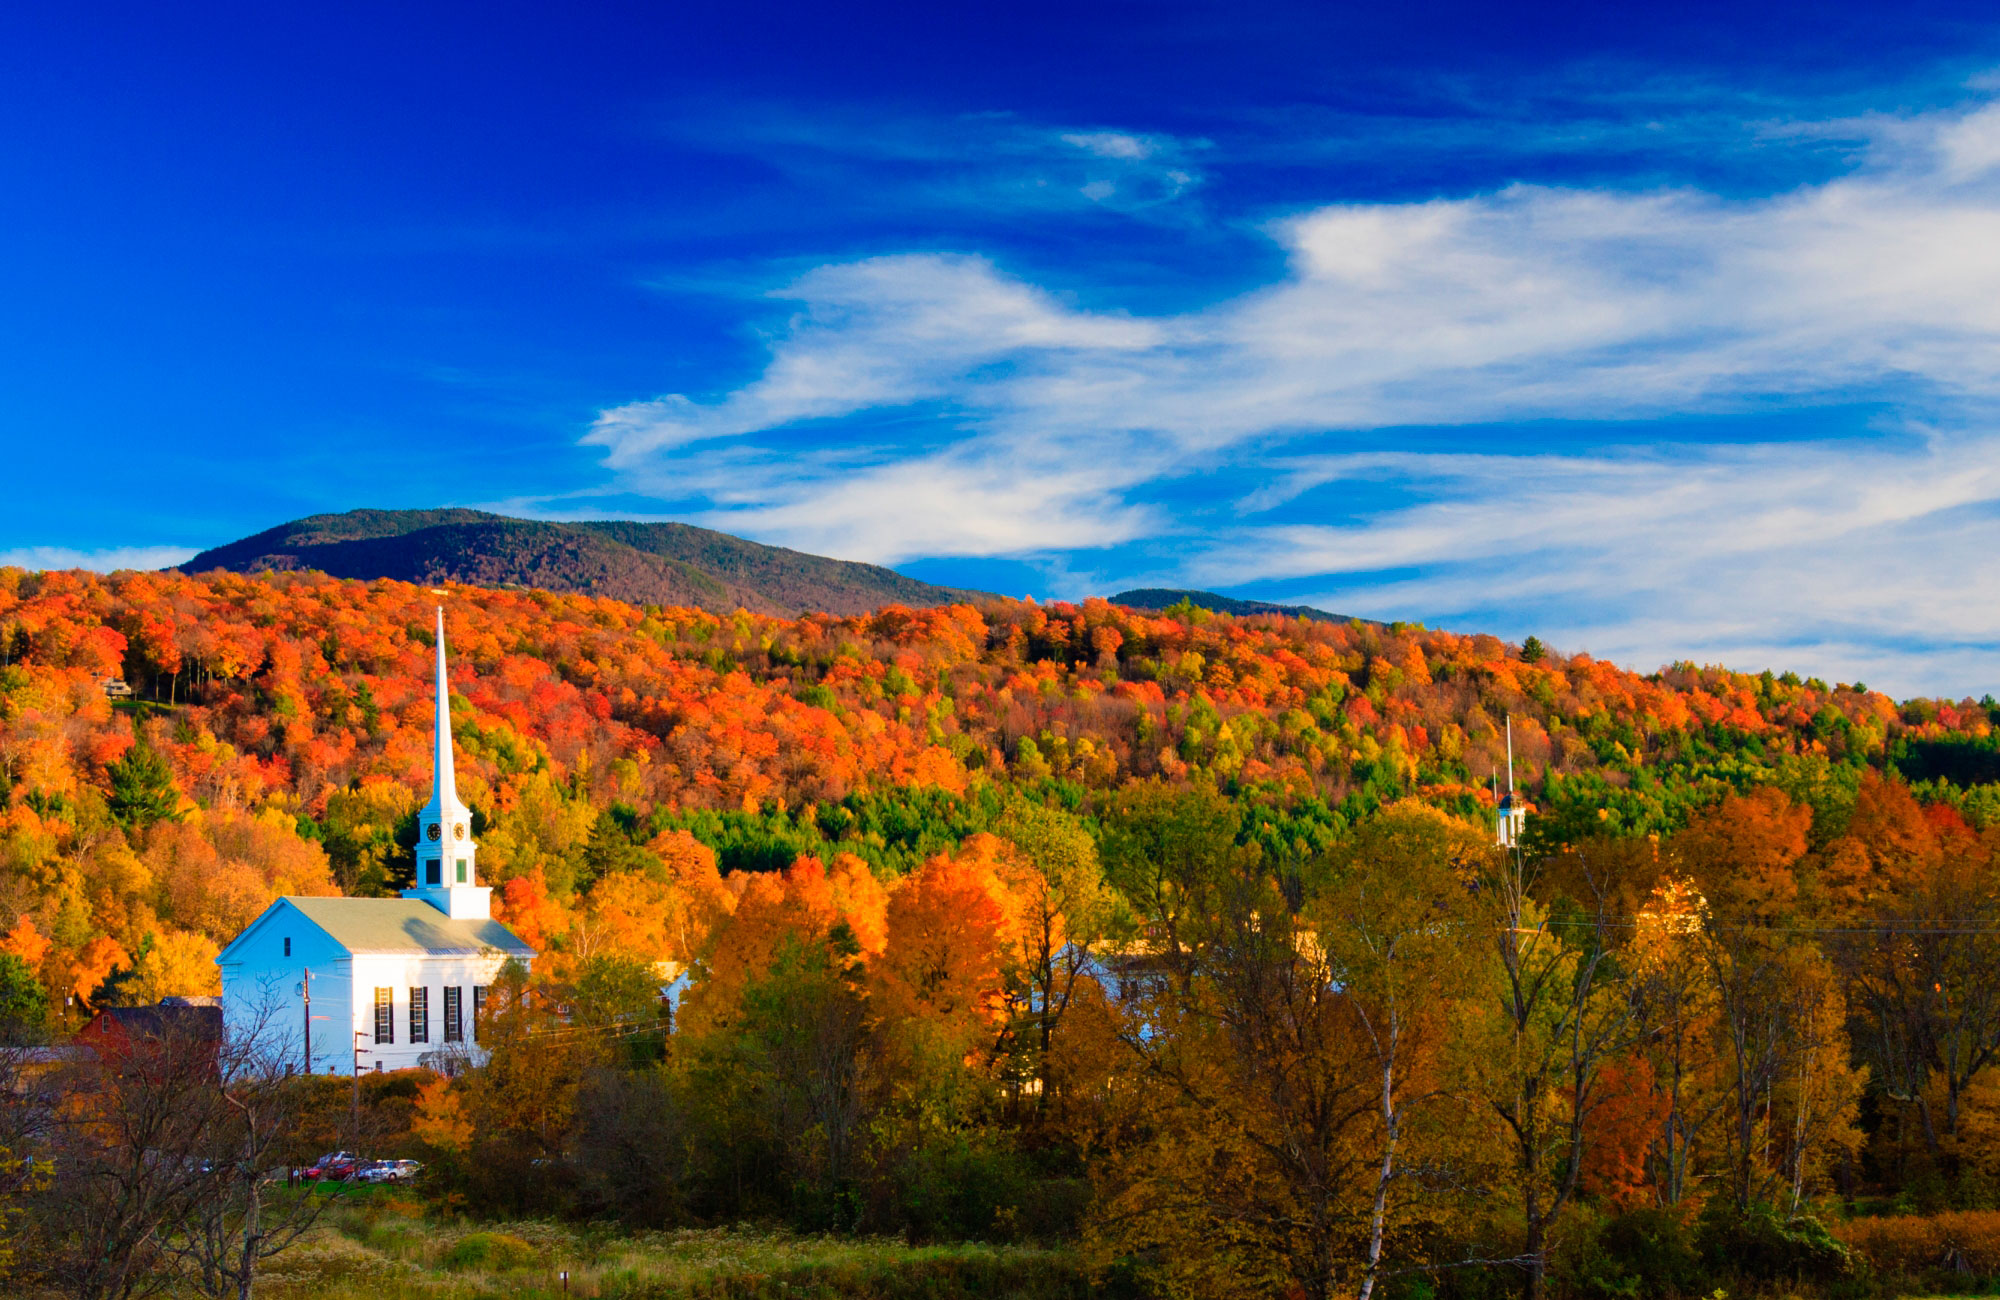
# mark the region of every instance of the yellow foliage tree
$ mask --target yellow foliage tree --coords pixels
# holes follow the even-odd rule
[[[439,1150],[456,1154],[468,1149],[473,1137],[473,1125],[450,1078],[439,1076],[419,1086],[411,1121],[411,1134],[418,1140]]]
[[[179,930],[169,930],[157,936],[153,944],[138,957],[134,964],[135,979],[130,989],[131,995],[139,1002],[156,1002],[167,996],[202,996],[220,994],[219,968],[214,964],[219,951],[218,945],[205,935]]]

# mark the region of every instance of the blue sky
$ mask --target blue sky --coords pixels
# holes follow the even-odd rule
[[[1070,599],[1140,585],[1194,586],[1550,642],[1649,668],[1677,658],[1814,672],[1907,694],[2000,692],[2000,257],[2000,27],[1986,6],[1146,5],[1081,6],[199,6],[16,6],[0,18],[0,411],[7,461],[0,563],[157,564],[313,511],[462,504],[546,517],[670,517],[963,585]]]

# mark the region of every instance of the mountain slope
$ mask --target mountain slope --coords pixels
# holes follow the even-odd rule
[[[739,608],[774,616],[814,610],[853,615],[888,604],[926,607],[989,598],[988,593],[958,590],[918,581],[881,566],[842,561],[758,543],[686,524],[615,521],[561,522],[523,520],[470,509],[389,511],[364,509],[300,519],[201,553],[179,567],[186,572],[320,570],[336,577],[432,583],[448,581],[488,587],[516,585],[561,592],[579,592],[641,604],[689,606],[727,613]]]
[[[1280,604],[1231,597],[1211,592],[1195,590],[1146,588],[1125,591],[1109,598],[1111,603],[1148,611],[1163,611],[1183,602],[1198,608],[1238,616],[1273,614],[1322,622],[1344,623],[1357,620],[1310,606]],[[1358,620],[1373,624],[1374,620]]]

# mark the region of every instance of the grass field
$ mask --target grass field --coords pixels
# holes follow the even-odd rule
[[[952,1300],[959,1296],[1012,1300],[1068,1300],[1090,1294],[1072,1255],[1030,1247],[969,1244],[913,1247],[895,1239],[803,1236],[751,1226],[638,1234],[537,1222],[472,1225],[429,1221],[415,1202],[386,1195],[344,1200],[329,1209],[309,1238],[267,1264],[256,1291],[269,1300],[520,1300],[567,1295],[615,1300],[688,1297],[703,1300],[814,1300],[839,1298]]]

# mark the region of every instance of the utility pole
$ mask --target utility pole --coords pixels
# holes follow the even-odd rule
[[[303,977],[300,987],[303,999],[304,1031],[304,1073],[309,1076],[314,1073],[310,1028],[312,1019],[310,986],[312,976],[308,966],[303,972]]]
[[[354,1035],[353,1071],[350,1152],[359,1144],[359,1058],[363,1051],[362,1042],[365,1031],[355,1030]]]

